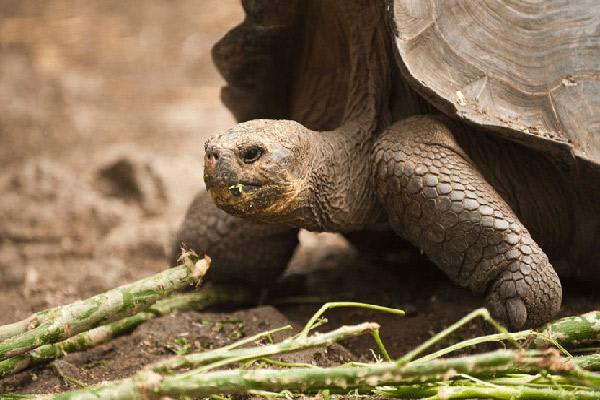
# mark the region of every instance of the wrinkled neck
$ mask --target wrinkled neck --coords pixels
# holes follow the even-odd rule
[[[355,127],[347,126],[334,131],[315,132],[311,145],[312,159],[305,181],[304,202],[307,206],[302,213],[299,226],[309,230],[318,231],[348,232],[364,229],[379,223],[384,220],[383,212],[376,201],[371,170],[370,154],[374,139],[373,135],[365,135],[351,134],[345,130]]]
[[[372,173],[371,152],[377,133],[390,123],[388,104],[391,80],[389,38],[383,22],[382,8],[371,2],[360,3],[344,2],[344,6],[340,9],[345,21],[353,21],[357,24],[350,27],[345,33],[348,43],[350,75],[346,107],[341,126],[334,131],[315,132],[311,150],[314,156],[306,183],[308,209],[305,210],[303,227],[310,230],[345,232],[360,230],[385,222],[385,214],[376,199]]]
[[[286,216],[286,222],[309,230],[345,232],[360,230],[380,223],[385,220],[382,208],[378,206],[373,183],[371,153],[376,134],[390,123],[391,117],[388,106],[390,92],[392,60],[389,36],[385,24],[385,10],[379,2],[363,1],[339,2],[337,12],[342,24],[344,43],[347,47],[348,71],[346,102],[340,127],[332,131],[311,132],[308,148],[311,154],[298,198],[294,203],[299,206]]]

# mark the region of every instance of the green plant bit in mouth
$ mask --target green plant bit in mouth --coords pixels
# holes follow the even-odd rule
[[[234,196],[237,197],[241,196],[242,193],[248,193],[253,191],[257,189],[259,186],[251,184],[248,184],[238,183],[228,187],[229,192]]]
[[[237,183],[239,184],[232,185],[228,188],[231,194],[237,197],[238,197],[242,194],[244,187],[245,186],[241,183]]]

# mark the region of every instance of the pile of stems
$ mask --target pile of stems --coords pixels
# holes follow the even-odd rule
[[[279,370],[222,370],[210,372],[194,370],[179,374],[160,374],[151,370],[145,370],[130,378],[81,390],[32,398],[75,400],[91,398],[108,399],[160,398],[166,396],[178,397],[187,396],[207,396],[213,394],[236,394],[251,391],[263,391],[276,392],[287,390],[299,393],[314,393],[324,390],[340,393],[356,390],[366,394],[380,386],[394,386],[408,394],[408,385],[416,395],[416,387],[422,387],[421,394],[430,396],[432,390],[456,376],[467,375],[473,379],[483,379],[511,374],[537,373],[542,369],[564,377],[584,388],[578,390],[582,396],[590,398],[600,392],[600,375],[580,370],[559,355],[556,350],[499,350],[487,353],[461,357],[415,362],[403,365],[396,362],[375,363],[361,366],[324,368],[294,368]],[[566,389],[557,390],[551,386],[538,388],[538,394],[544,393],[552,398],[561,393],[572,392]]]
[[[0,378],[19,372],[29,367],[54,360],[67,354],[85,350],[109,341],[113,338],[130,332],[143,323],[158,316],[166,315],[176,310],[200,310],[206,307],[224,302],[238,304],[247,301],[250,297],[249,293],[238,290],[233,291],[223,287],[216,288],[212,287],[204,287],[200,290],[195,292],[174,294],[164,299],[158,301],[144,311],[124,319],[83,332],[63,341],[57,343],[44,345],[25,353],[0,361]]]
[[[247,338],[235,344],[203,353],[175,356],[147,367],[130,378],[98,385],[81,390],[54,395],[46,395],[41,398],[74,399],[92,398],[121,399],[196,396],[206,396],[216,394],[229,394],[292,391],[298,393],[316,393],[325,389],[335,394],[351,391],[368,394],[378,390],[387,397],[436,398],[546,398],[550,399],[577,398],[598,398],[600,391],[600,375],[581,368],[598,366],[600,357],[594,355],[571,358],[563,356],[557,349],[533,350],[503,350],[461,357],[439,359],[439,355],[487,341],[518,340],[544,338],[543,342],[532,341],[533,346],[545,347],[550,343],[573,343],[572,334],[581,340],[580,332],[587,327],[592,320],[588,315],[566,318],[547,325],[540,331],[507,332],[498,324],[499,334],[485,336],[475,343],[473,338],[434,353],[434,357],[414,358],[477,316],[492,320],[486,310],[477,310],[432,338],[398,361],[329,368],[292,368],[281,370],[223,370],[209,371],[228,364],[251,360],[263,360],[268,356],[329,344],[366,332],[378,333],[379,325],[371,323],[342,327],[328,333],[309,336],[309,331],[316,326],[321,315],[329,308],[345,306],[361,306],[360,303],[340,302],[325,305],[313,316],[299,334],[279,343],[251,348],[236,348],[255,339]],[[527,379],[531,380],[541,372],[553,374],[552,382],[545,384],[524,383],[513,378],[517,374],[529,374]],[[378,306],[363,305],[374,309]],[[178,374],[183,369],[190,369]],[[384,347],[382,353],[387,354]]]
[[[403,315],[403,311],[379,306],[353,302],[339,302],[325,304],[313,317],[299,334],[284,340],[280,343],[248,348],[237,348],[280,330],[291,328],[287,326],[258,334],[252,337],[246,338],[228,346],[203,353],[195,354],[174,356],[155,364],[149,366],[131,378],[121,381],[98,386],[98,390],[104,390],[108,398],[112,398],[112,388],[134,381],[144,381],[148,374],[158,375],[158,371],[168,374],[184,368],[193,368],[203,365],[207,367],[195,371],[204,371],[228,364],[243,361],[257,359],[266,360],[267,356],[292,352],[310,348],[329,345],[341,340],[367,333],[371,333],[376,339],[376,343],[382,346],[378,331],[380,326],[375,323],[364,323],[352,326],[343,326],[330,332],[309,336],[309,331],[318,325],[318,319],[328,308],[343,307],[363,307]],[[165,312],[174,306],[166,307],[160,303],[155,306]],[[380,347],[381,353],[388,354],[384,347]],[[173,303],[172,299],[168,299],[161,303],[168,301]],[[25,399],[33,397],[25,395]],[[96,388],[89,388],[95,392]],[[50,398],[55,397],[48,394]],[[36,398],[40,396],[32,396]]]
[[[555,349],[543,349],[553,344],[591,343],[600,339],[594,320],[600,314],[592,313],[562,319],[549,324],[539,331],[531,330],[509,333],[493,320],[484,309],[476,310],[397,361],[330,368],[292,368],[281,370],[260,369],[256,370],[210,370],[232,363],[256,359],[331,343],[367,331],[378,332],[378,324],[368,323],[340,328],[325,334],[307,336],[327,308],[357,305],[361,303],[340,302],[325,305],[314,315],[299,334],[280,343],[252,348],[235,348],[231,346],[202,353],[173,357],[148,367],[130,378],[58,395],[58,399],[80,399],[85,398],[128,399],[142,396],[150,398],[192,396],[291,391],[297,393],[315,393],[325,390],[335,393],[357,392],[371,395],[378,387],[393,386],[380,393],[389,397],[434,398],[496,398],[500,399],[539,398],[557,399],[572,398],[598,398],[600,391],[600,375],[588,370],[600,368],[600,356],[594,355],[575,357],[565,356]],[[430,355],[414,360],[418,355],[437,343],[476,317],[483,317],[499,329],[500,333],[464,341]],[[531,339],[531,345],[541,348],[534,350],[499,350],[492,352],[454,358],[437,358],[451,352],[485,342],[509,340],[513,342]],[[541,373],[552,374],[552,382],[547,384],[506,384],[510,379],[498,384],[482,381],[523,374],[527,377],[534,377]],[[588,331],[587,339],[583,341],[580,331]],[[53,394],[43,398],[55,398]],[[191,369],[178,374],[183,369]]]
[[[509,399],[565,399],[569,398],[600,399],[600,374],[592,371],[600,369],[600,353],[573,357],[567,351],[600,342],[600,312],[593,312],[552,322],[540,329],[510,333],[494,320],[485,309],[477,309],[396,361],[391,360],[379,336],[379,325],[371,322],[342,327],[326,333],[309,335],[322,321],[321,316],[328,309],[338,307],[361,307],[401,314],[401,310],[354,302],[327,303],[318,310],[299,333],[278,343],[246,348],[242,347],[285,327],[262,333],[221,348],[202,353],[174,356],[148,366],[129,378],[101,384],[70,392],[45,395],[0,395],[0,400],[17,399],[122,399],[200,396],[253,393],[275,395],[283,391],[308,394],[321,392],[338,393],[380,394],[389,397],[445,399],[480,398]],[[0,328],[0,376],[76,351],[91,347],[132,329],[143,322],[176,309],[197,308],[223,299],[231,301],[236,295],[217,289],[213,292],[183,294],[164,298],[178,289],[199,282],[208,267],[208,261],[199,260],[195,255],[187,255],[182,265],[141,281],[115,289],[87,300],[42,311],[23,321]],[[330,344],[370,332],[386,362],[370,363],[356,363],[330,368],[321,368],[306,364],[300,368],[268,357]],[[422,355],[476,317],[481,317],[495,327],[498,333],[462,341],[427,355]],[[484,342],[512,342],[515,350],[498,350],[487,353],[450,358],[439,358]],[[216,370],[230,364],[257,360],[293,368]]]
[[[143,312],[160,300],[183,288],[199,284],[209,267],[210,258],[200,259],[193,253],[184,253],[182,257],[183,264],[146,278],[70,304],[41,311],[21,321],[0,327],[0,377],[24,368],[33,363],[56,357],[67,352],[76,351],[107,340],[136,326],[160,313],[177,306],[183,306],[182,299],[167,301],[151,310]],[[184,302],[193,302],[193,298],[187,297]]]

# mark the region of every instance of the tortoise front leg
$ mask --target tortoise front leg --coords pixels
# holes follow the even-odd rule
[[[184,245],[192,249],[201,256],[207,253],[212,259],[211,267],[207,275],[207,280],[220,283],[246,284],[259,288],[267,288],[276,282],[287,266],[298,243],[298,229],[279,225],[261,224],[230,215],[216,207],[209,193],[202,191],[197,194],[190,206],[176,236],[172,249],[172,265],[175,265],[181,246]]]
[[[387,210],[392,226],[397,233],[417,246],[455,282],[478,293],[487,292],[487,304],[493,314],[506,321],[515,329],[527,326],[536,326],[550,319],[559,311],[562,294],[560,282],[546,255],[534,241],[508,205],[478,171],[457,144],[448,128],[437,118],[420,116],[396,123],[379,137],[374,150],[375,181],[378,198]]]

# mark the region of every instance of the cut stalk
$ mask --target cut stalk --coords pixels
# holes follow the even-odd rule
[[[0,361],[0,377],[2,377],[16,373],[35,365],[53,360],[62,357],[67,354],[83,350],[103,343],[116,336],[129,332],[142,323],[156,316],[150,312],[142,312],[113,323],[109,325],[105,325],[77,335],[58,343],[44,345],[32,350],[27,353],[14,356],[4,360]]]
[[[16,373],[34,365],[50,361],[62,357],[67,354],[84,350],[106,342],[117,336],[130,332],[142,323],[158,316],[167,314],[175,310],[198,310],[208,306],[220,303],[224,301],[238,303],[249,297],[239,290],[233,291],[222,288],[205,287],[198,292],[175,294],[157,302],[145,311],[110,324],[101,326],[74,336],[61,342],[41,346],[26,353],[9,358],[0,362],[0,377]]]
[[[594,343],[600,343],[600,311],[594,311],[578,316],[570,317],[566,317],[550,323],[543,328],[542,333],[556,340],[564,347],[571,347],[587,345]],[[535,343],[537,347],[547,346],[540,337]]]
[[[59,342],[80,333],[96,327],[137,313],[177,290],[199,283],[209,267],[209,259],[203,259],[172,268],[155,275],[92,297],[86,300],[77,301],[71,304],[43,311],[35,314],[31,317],[4,330],[4,332],[14,332],[16,326],[21,330],[27,321],[27,331],[8,338],[0,343],[0,360],[21,354],[43,345]]]
[[[591,354],[589,355],[585,355],[573,357],[573,362],[578,366],[583,369],[593,371],[600,371],[600,354]]]

